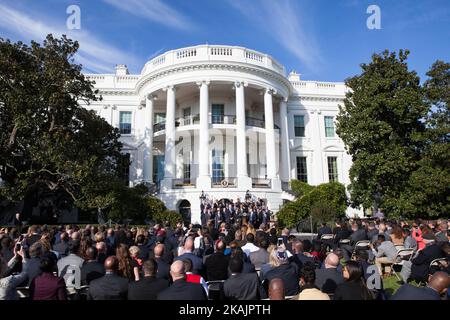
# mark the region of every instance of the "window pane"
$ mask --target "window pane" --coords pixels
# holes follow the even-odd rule
[[[119,117],[119,125],[120,133],[123,134],[130,134],[131,132],[131,117],[132,113],[130,112],[120,112]]]
[[[295,136],[298,137],[304,137],[305,135],[304,116],[294,116],[294,124]]]
[[[212,153],[212,177],[213,183],[220,183],[224,178],[224,165],[223,167],[224,159],[224,151],[222,150],[213,150]]]
[[[213,104],[212,107],[212,123],[215,124],[219,124],[224,123],[224,105],[222,104]]]
[[[306,157],[297,157],[297,179],[306,183],[308,182],[307,174],[307,170]]]
[[[338,180],[337,158],[338,157],[329,157],[327,158],[328,162],[328,167],[329,181],[332,182],[337,182]]]
[[[335,133],[334,122],[334,118],[330,116],[326,116],[325,119],[325,131],[326,137],[334,137]]]

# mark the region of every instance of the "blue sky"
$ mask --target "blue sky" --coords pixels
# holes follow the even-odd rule
[[[450,0],[444,0],[217,0],[86,0],[82,1],[68,0],[0,0],[0,37],[28,42],[32,39],[41,41],[49,31],[57,35],[66,34],[79,41],[81,48],[76,60],[84,65],[86,72],[111,73],[116,64],[127,64],[132,73],[139,73],[145,62],[160,53],[181,47],[207,43],[244,46],[272,55],[290,71],[294,69],[306,80],[341,81],[360,72],[359,64],[370,60],[372,54],[386,49],[395,50],[406,48],[410,50],[410,66],[423,78],[431,64],[437,59],[450,61]],[[377,4],[381,10],[381,30],[369,30],[366,26],[368,5]],[[74,4],[81,8],[81,30],[67,30],[67,7]]]

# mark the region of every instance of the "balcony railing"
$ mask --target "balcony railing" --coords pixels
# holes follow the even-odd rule
[[[164,130],[165,130],[165,122],[162,122],[154,124],[153,128],[153,132],[158,132]]]
[[[236,124],[236,116],[234,115],[213,115],[212,114],[210,123],[215,124]]]
[[[246,117],[246,125],[249,126],[254,127],[265,128],[265,120],[261,119],[254,118],[250,117]],[[279,126],[275,125],[274,126],[275,129],[280,129]]]
[[[200,118],[199,114],[195,115],[190,115],[182,118],[178,118],[176,121],[176,126],[182,126],[195,125],[200,123]]]
[[[271,180],[269,179],[256,178],[252,178],[252,187],[255,188],[271,188]]]
[[[196,184],[195,183],[195,179],[191,178],[183,178],[181,179],[173,179],[172,182],[172,187],[173,189],[186,188],[195,188]]]
[[[229,177],[227,178],[221,178],[217,179],[213,178],[211,184],[212,188],[237,188],[237,178],[235,177]]]

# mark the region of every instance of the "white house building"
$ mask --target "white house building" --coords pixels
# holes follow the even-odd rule
[[[342,104],[346,89],[343,83],[302,81],[297,73],[292,72],[287,76],[283,65],[270,56],[247,48],[232,46],[200,45],[167,52],[147,62],[139,75],[130,75],[125,65],[117,65],[115,74],[88,74],[88,79],[93,80],[103,99],[85,107],[95,111],[113,126],[120,129],[124,150],[130,157],[131,165],[126,174],[130,186],[143,183],[156,188],[158,197],[163,200],[169,209],[178,210],[190,209],[192,222],[200,222],[200,197],[203,193],[210,198],[242,199],[248,190],[252,196],[266,199],[270,209],[276,212],[285,200],[292,200],[292,195],[287,192],[289,179],[299,179],[313,185],[334,181],[349,185],[348,171],[351,165],[351,158],[345,151],[343,142],[336,136],[334,123],[338,110],[338,104]]]

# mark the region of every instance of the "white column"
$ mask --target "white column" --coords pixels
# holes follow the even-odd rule
[[[284,182],[289,182],[290,178],[290,155],[289,138],[288,129],[287,106],[287,98],[283,98],[280,103],[280,133],[281,153],[280,158],[281,168],[280,173],[281,171],[281,180]]]
[[[236,154],[237,170],[238,188],[247,190],[251,188],[251,179],[249,178],[247,166],[247,156],[246,133],[246,125],[245,102],[245,88],[248,84],[240,81],[236,81],[234,87],[236,91]]]
[[[266,136],[266,152],[267,174],[267,179],[277,179],[276,165],[275,132],[274,128],[273,105],[273,99],[272,95],[276,92],[272,89],[265,90],[264,99],[265,124]]]
[[[199,114],[200,118],[199,133],[199,146],[198,150],[199,174],[197,180],[197,188],[202,189],[209,189],[211,186],[211,177],[209,173],[209,105],[209,89],[208,87],[210,83],[209,81],[203,81],[196,84],[199,86],[200,91]]]
[[[175,139],[176,135],[175,130],[175,111],[176,99],[175,92],[176,90],[174,86],[169,86],[164,90],[167,90],[167,105],[166,109],[165,132],[166,139],[165,142],[165,169],[164,174],[165,186],[170,189],[171,187],[171,181],[175,176],[175,166],[176,162],[175,151]]]
[[[152,153],[153,145],[153,124],[154,102],[155,96],[149,94],[146,98],[146,104],[144,112],[144,123],[145,133],[144,144],[145,142],[144,154],[143,173],[145,182],[152,183],[153,181],[153,151]]]

